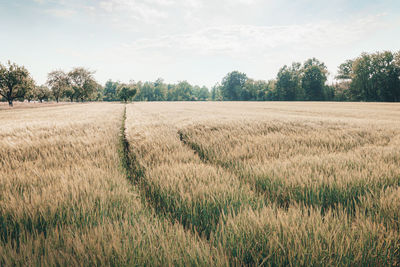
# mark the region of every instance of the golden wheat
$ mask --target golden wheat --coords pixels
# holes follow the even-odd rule
[[[136,161],[143,167],[142,188],[158,210],[206,235],[215,247],[224,247],[233,262],[240,264],[288,265],[378,265],[399,263],[398,217],[395,211],[398,206],[398,188],[400,184],[399,119],[399,108],[397,104],[311,103],[139,103],[128,107],[127,120],[127,132]],[[319,248],[327,239],[330,243]]]
[[[156,216],[142,204],[136,189],[128,182],[121,169],[118,147],[123,105],[117,104],[87,104],[83,105],[62,106],[24,110],[15,110],[3,111],[0,115],[1,128],[0,151],[0,266],[21,265],[117,265],[226,265],[226,258],[221,252],[177,225]]]
[[[348,266],[361,265],[400,265],[400,124],[400,106],[396,104],[362,103],[219,102],[191,103],[162,103],[109,104],[84,104],[45,106],[33,109],[0,110],[0,265],[96,265],[119,266],[146,265],[161,266],[182,265],[263,265],[267,266],[286,265],[294,266],[319,265]]]

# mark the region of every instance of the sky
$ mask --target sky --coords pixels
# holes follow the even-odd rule
[[[94,77],[103,84],[109,79],[125,82],[132,80],[153,81],[160,77],[171,83],[186,80],[193,84],[211,86],[220,81],[229,72],[236,70],[246,73],[249,78],[266,80],[273,79],[282,66],[296,61],[301,62],[314,56],[326,64],[330,73],[329,81],[333,81],[338,65],[365,52],[373,52],[387,50],[400,51],[400,0],[394,0],[257,0],[60,0],[0,0],[0,63],[4,64],[9,60],[27,68],[39,85],[45,83],[49,72],[56,69],[68,71],[75,67],[85,67],[95,72]]]

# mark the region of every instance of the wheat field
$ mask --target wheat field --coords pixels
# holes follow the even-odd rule
[[[400,263],[400,105],[376,103],[235,102],[144,102],[129,104],[93,103],[0,110],[0,266],[85,266],[89,265],[114,266],[281,266],[396,266]]]

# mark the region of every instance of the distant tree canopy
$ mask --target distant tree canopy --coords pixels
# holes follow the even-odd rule
[[[236,71],[232,71],[234,72],[229,73],[222,79],[221,88],[220,88],[222,96],[224,100],[242,100],[244,95],[243,94],[243,90],[245,86],[245,84],[247,80],[248,79],[246,74]]]
[[[145,83],[137,82],[137,88],[138,92],[133,100],[138,101],[203,101],[210,100],[210,92],[206,86],[200,87],[196,85],[194,86],[186,81],[181,81],[176,84],[166,84],[163,79],[159,78],[154,82],[143,82]]]
[[[372,54],[368,54],[364,53],[359,57],[354,60],[350,73],[351,80],[350,87],[350,96],[352,100],[371,101],[377,101],[396,102],[400,101],[400,52],[394,53],[386,51],[384,52],[379,52]]]
[[[11,107],[14,100],[37,100],[41,102],[45,100],[53,100],[58,101],[67,99],[71,101],[179,101],[322,101],[371,101],[400,102],[400,52],[383,51],[374,53],[363,53],[357,58],[347,60],[339,66],[335,78],[335,82],[328,86],[327,82],[329,73],[325,64],[314,57],[301,63],[295,62],[280,68],[275,79],[267,81],[249,78],[246,74],[238,71],[232,71],[225,76],[220,83],[215,84],[210,91],[206,86],[191,85],[188,81],[184,80],[174,84],[166,83],[161,77],[154,81],[122,83],[118,81],[107,80],[103,88],[93,77],[94,72],[82,67],[73,68],[68,74],[62,70],[54,70],[48,74],[46,85],[36,86],[27,69],[10,62],[5,65],[0,64],[0,101],[7,101]]]
[[[112,80],[108,80],[105,85],[104,87],[103,94],[103,100],[108,101],[115,101],[119,100],[117,95],[117,91],[119,84],[118,82],[113,82]]]

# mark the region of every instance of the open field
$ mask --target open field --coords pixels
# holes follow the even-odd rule
[[[28,103],[29,102],[24,102],[14,101],[13,103],[13,107],[10,107],[8,103],[6,102],[0,102],[0,110],[8,110],[23,109],[30,108],[49,107],[55,106],[68,105],[72,103],[68,102],[58,102],[60,103],[52,102],[45,102],[45,101],[41,103],[37,101]]]
[[[372,103],[234,102],[157,102],[127,104],[98,103],[43,107],[31,109],[0,110],[0,266],[19,265],[181,265],[222,266],[233,265],[298,266],[315,265],[352,266],[356,265],[395,266],[400,264],[400,105]]]

